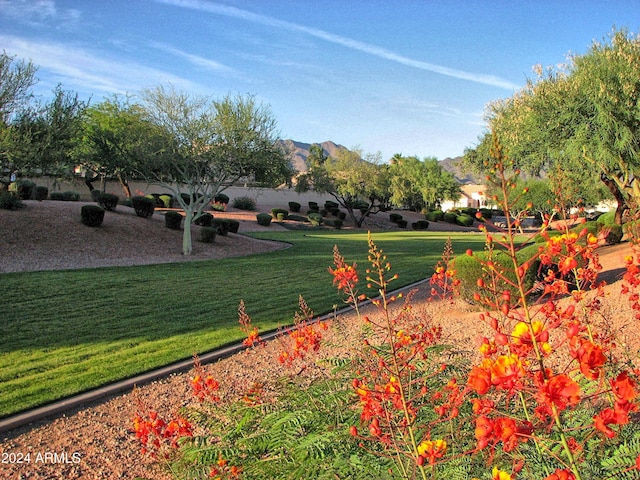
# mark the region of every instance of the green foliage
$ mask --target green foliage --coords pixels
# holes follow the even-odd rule
[[[214,243],[218,230],[216,227],[210,226],[205,226],[200,229],[200,241],[204,243]]]
[[[149,198],[142,196],[136,196],[131,198],[133,207],[137,216],[144,218],[150,218],[153,214],[155,210],[156,203],[154,198]]]
[[[612,245],[620,243],[624,235],[622,226],[617,224],[608,225],[606,228],[610,229],[609,233],[606,235],[605,240],[607,245]]]
[[[36,186],[33,196],[34,200],[40,201],[45,200],[46,200],[48,196],[48,188],[44,186]]]
[[[300,215],[290,214],[289,213],[288,220],[298,222],[306,222],[308,221],[307,217],[302,216]]]
[[[73,191],[64,191],[66,192],[62,192],[62,200],[67,201],[79,201],[80,197],[80,193]]]
[[[24,205],[18,197],[18,196],[11,192],[2,190],[4,191],[0,191],[0,208],[10,210],[20,208],[24,206]]]
[[[105,211],[103,208],[97,205],[83,205],[81,208],[81,222],[85,225],[91,227],[99,227],[103,222]]]
[[[318,203],[313,201],[309,201],[308,204],[309,210],[314,211],[319,211],[319,207]]]
[[[515,284],[516,280],[512,259],[503,251],[495,251],[474,252],[473,256],[465,255],[455,256],[454,263],[458,279],[461,285],[461,296],[468,302],[474,302],[474,295],[477,291],[477,279],[486,279],[485,284],[492,285],[490,279],[495,277],[495,272],[483,265],[490,259],[495,266],[495,271],[499,272]],[[538,250],[537,244],[519,250],[516,261],[521,265],[528,261],[529,267],[523,280],[526,292],[534,286],[539,266],[539,260],[531,260]],[[509,290],[514,297],[519,293],[515,287],[500,282],[504,290]]]
[[[161,194],[163,195],[159,195],[158,199],[162,202],[162,208],[173,208],[174,204],[174,198],[172,195],[166,194]]]
[[[62,192],[51,192],[50,197],[51,200],[54,201],[64,201],[64,196]]]
[[[314,212],[310,212],[307,217],[309,222],[312,224],[310,225],[317,226],[322,225],[323,221],[324,221],[323,216],[319,213]]]
[[[214,216],[207,212],[203,212],[193,223],[196,225],[200,226],[209,227],[213,226],[213,224]]]
[[[425,217],[427,221],[434,222],[443,221],[444,217],[444,212],[441,210],[433,210],[433,211],[426,212]]]
[[[215,203],[228,204],[230,199],[229,200],[229,196],[225,195],[227,194],[219,193],[215,195],[214,200]]]
[[[207,436],[187,440],[181,450],[182,455],[179,463],[174,465],[182,478],[187,478],[215,463],[221,455],[232,465],[242,465],[243,477],[263,480],[301,478],[327,479],[344,478],[389,478],[388,469],[392,466],[388,460],[370,454],[360,448],[350,436],[348,426],[358,422],[358,416],[351,406],[351,392],[349,379],[339,376],[315,380],[311,385],[299,385],[293,380],[282,379],[274,385],[278,398],[277,403],[248,406],[236,402],[215,416],[200,415],[196,412],[187,413],[191,420],[205,426]]]
[[[401,214],[395,213],[391,213],[389,217],[390,221],[394,223],[398,223],[399,221],[403,220],[403,216]]]
[[[412,229],[415,230],[424,230],[428,229],[430,223],[426,220],[420,220],[416,222],[412,222]]]
[[[466,214],[458,215],[456,218],[456,223],[462,226],[469,227],[473,226],[474,222],[475,221],[473,217],[465,213]]]
[[[170,229],[175,230],[180,230],[183,217],[183,215],[176,211],[167,211],[165,214],[165,226]]]
[[[290,211],[295,213],[300,212],[301,206],[301,205],[299,202],[291,201],[289,202],[288,203],[289,209]]]
[[[245,196],[240,197],[235,197],[232,205],[233,207],[241,210],[252,211],[256,210],[256,202],[253,198]]]
[[[599,216],[597,221],[605,225],[611,225],[616,223],[615,220],[615,211],[611,211],[603,214]]]
[[[35,186],[35,183],[29,180],[17,180],[9,185],[9,192],[15,193],[20,200],[27,200],[31,199]]]
[[[408,221],[403,219],[396,222],[396,223],[399,228],[407,228],[408,224]]]
[[[272,209],[271,210],[271,214],[273,218],[278,220],[279,221],[286,220],[288,216],[288,210],[283,209],[279,208],[274,208]]]
[[[448,222],[446,223],[456,224],[458,215],[456,212],[450,211],[448,211],[443,214],[443,221]]]
[[[97,203],[103,208],[108,211],[112,211],[116,209],[120,198],[116,195],[108,193],[100,193],[97,199]]]
[[[230,228],[229,223],[227,219],[223,219],[213,218],[212,221],[211,226],[215,228],[216,228],[217,234],[221,236],[227,236]]]
[[[269,226],[270,225],[273,218],[272,215],[265,213],[260,213],[255,216],[259,225],[265,226]]]
[[[240,225],[240,222],[234,219],[225,219],[228,226],[228,231],[231,233],[238,233]]]

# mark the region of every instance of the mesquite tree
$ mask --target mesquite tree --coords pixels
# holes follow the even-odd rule
[[[140,172],[148,182],[159,185],[171,192],[185,213],[185,224],[183,240],[183,255],[192,254],[191,223],[202,215],[218,193],[242,178],[258,178],[265,184],[274,186],[290,180],[291,162],[277,140],[276,123],[268,107],[258,104],[253,96],[226,96],[220,100],[214,100],[207,97],[195,96],[160,86],[143,92],[143,97],[149,120],[165,130],[170,141],[166,148],[155,156],[146,160]]]

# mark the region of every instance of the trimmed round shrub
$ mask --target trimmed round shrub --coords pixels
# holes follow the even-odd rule
[[[96,189],[94,189],[90,191],[91,200],[97,203],[98,202],[98,198],[101,193],[101,191]]]
[[[309,201],[308,204],[309,210],[314,211],[319,211],[319,206],[317,202]]]
[[[228,229],[230,233],[238,233],[240,225],[240,221],[233,219],[226,219],[226,221],[228,225]]]
[[[103,208],[97,205],[83,205],[81,208],[81,222],[85,225],[91,227],[99,227],[103,223],[105,211]]]
[[[338,219],[344,222],[345,221],[347,216],[346,212],[340,211],[336,215]]]
[[[36,186],[34,192],[34,199],[38,201],[46,200],[48,196],[48,188],[43,186]]]
[[[260,213],[255,216],[259,225],[264,226],[269,226],[273,218],[272,215],[265,213]]]
[[[479,211],[484,219],[488,220],[492,218],[493,214],[493,210],[486,208],[480,208]]]
[[[291,201],[289,202],[288,203],[290,212],[296,212],[294,213],[300,212],[301,206],[301,205],[299,202]]]
[[[307,217],[302,216],[293,214],[289,214],[288,216],[288,220],[291,221],[302,222],[306,222],[308,221]]]
[[[205,212],[193,222],[196,225],[205,227],[209,227],[213,226],[214,217],[211,213]]]
[[[274,208],[271,210],[271,214],[273,218],[279,220],[277,221],[282,221],[287,219],[288,217],[288,210],[278,208]]]
[[[474,218],[468,214],[464,213],[465,214],[458,215],[456,218],[456,223],[457,223],[462,226],[469,227],[473,226],[474,222]]]
[[[233,207],[241,210],[252,211],[256,210],[256,201],[252,198],[245,196],[239,197],[234,198],[233,203]]]
[[[174,204],[174,198],[172,195],[168,194],[163,194],[158,197],[158,198],[162,204],[162,208],[173,208]]]
[[[339,208],[339,204],[334,201],[327,200],[324,204],[324,208],[329,211],[330,211],[335,208]]]
[[[108,211],[112,211],[116,209],[120,198],[116,195],[108,193],[99,193],[97,202],[100,206]]]
[[[415,230],[424,230],[428,229],[430,223],[426,220],[420,220],[412,223],[412,229]]]
[[[408,224],[408,221],[403,219],[396,222],[399,228],[407,228]]]
[[[9,210],[23,207],[25,205],[21,201],[16,194],[8,191],[0,191],[0,208]]]
[[[391,222],[396,223],[397,223],[402,220],[403,220],[403,216],[401,214],[395,213],[391,213],[389,217]]]
[[[61,192],[51,192],[50,197],[51,200],[56,201],[63,201],[64,199],[63,193]]]
[[[180,230],[183,217],[183,215],[176,211],[167,211],[165,214],[165,226],[170,229],[176,230]]]
[[[215,195],[214,200],[215,203],[228,204],[230,199],[228,195],[221,193],[217,193],[219,194]]]
[[[181,193],[180,196],[182,200],[186,205],[190,205],[192,199],[190,195],[185,193]]]
[[[335,219],[334,221],[333,219],[333,224],[334,228],[339,229],[341,229],[343,226],[343,221],[339,219]]]
[[[150,218],[154,214],[156,203],[154,197],[150,198],[143,196],[137,196],[132,198],[132,205],[137,216],[144,218]]]
[[[322,217],[325,217],[329,214],[328,210],[327,210],[323,208],[322,207],[319,211],[319,212]]]
[[[62,193],[62,199],[65,201],[79,201],[81,195],[77,192],[71,191],[66,191]]]
[[[444,212],[441,210],[433,210],[435,211],[430,211],[425,213],[425,219],[430,222],[437,222],[442,221],[444,216]]]
[[[458,215],[454,212],[448,211],[443,214],[443,221],[448,222],[446,223],[457,224],[456,220]]]
[[[9,192],[15,193],[20,200],[28,200],[31,198],[36,185],[33,181],[27,180],[18,180],[10,184],[8,188]]]
[[[312,225],[317,226],[321,225],[323,222],[323,217],[320,213],[314,212],[310,212],[307,218]]]
[[[481,252],[475,252],[473,256],[469,256],[465,254],[455,257],[454,262],[457,280],[460,280],[461,289],[460,290],[462,298],[470,302],[474,301],[474,293],[478,292],[482,295],[485,291],[479,291],[477,285],[477,280],[483,278],[484,270],[480,260],[485,261],[488,259],[488,252],[483,251]],[[492,260],[497,269],[504,271],[505,276],[516,284],[516,279],[512,261],[505,252],[495,251],[493,253]],[[534,260],[531,263],[523,279],[526,291],[533,287],[539,268],[540,260]],[[518,264],[521,265],[532,257],[538,249],[539,245],[533,245],[522,249],[517,255]],[[515,287],[511,287],[505,284],[503,290],[509,290],[513,298],[517,297],[518,293]]]
[[[611,225],[615,224],[615,211],[610,211],[605,213],[604,213],[598,217],[598,222],[603,224],[606,225]]]
[[[200,241],[204,243],[214,243],[216,235],[217,235],[217,231],[216,227],[208,226],[210,227],[204,227],[200,229]]]
[[[213,218],[212,221],[212,227],[216,228],[217,234],[223,236],[227,236],[227,235],[229,231],[229,226],[228,221],[227,219],[223,219]]]

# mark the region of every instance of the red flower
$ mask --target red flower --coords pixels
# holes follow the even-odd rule
[[[574,474],[570,471],[566,469],[557,469],[555,472],[545,478],[545,480],[575,480],[575,478]]]
[[[569,406],[577,404],[580,399],[580,388],[578,384],[565,374],[560,374],[550,378],[540,386],[536,398],[540,404],[554,404],[558,409],[563,410]]]
[[[580,340],[580,345],[577,349],[572,351],[572,355],[577,359],[580,365],[580,371],[589,379],[594,380],[598,378],[600,373],[600,369],[606,362],[606,358],[601,347],[587,340]]]
[[[474,366],[469,374],[468,383],[469,386],[480,395],[483,395],[487,393],[491,386],[491,375],[490,370],[486,367],[491,365],[491,361],[487,358],[485,362],[484,360],[481,367]]]

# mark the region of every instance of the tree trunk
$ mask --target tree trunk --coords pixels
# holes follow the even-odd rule
[[[192,244],[191,225],[193,217],[193,212],[192,207],[188,206],[188,207],[184,209],[185,213],[184,227],[183,232],[183,255],[187,256],[192,254]]]
[[[126,198],[131,198],[131,192],[130,187],[127,180],[120,175],[118,175],[118,178],[121,186],[124,192]]]
[[[601,180],[609,190],[612,194],[617,203],[617,205],[614,220],[616,224],[622,225],[622,221],[624,212],[628,209],[628,205],[626,201],[624,193],[620,190],[617,184],[614,180],[602,173],[601,176]]]

